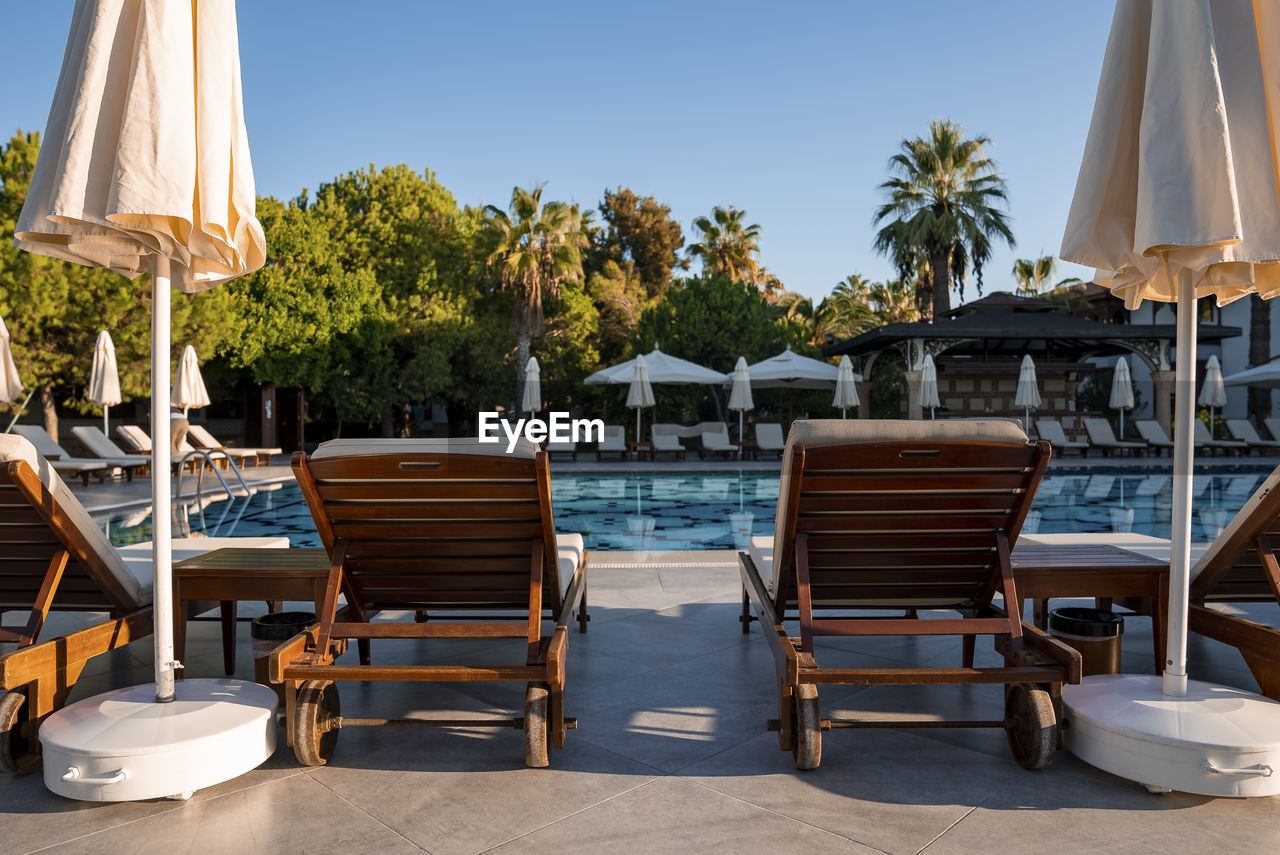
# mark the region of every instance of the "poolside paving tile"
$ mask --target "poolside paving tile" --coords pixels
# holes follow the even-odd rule
[[[182,805],[169,802],[174,808],[94,834],[83,836],[43,851],[54,853],[79,853],[128,852],[132,855],[176,855],[180,853],[283,852],[321,855],[356,852],[415,853],[423,851],[398,833],[302,773],[281,780]]]
[[[899,730],[856,731],[852,740],[824,734],[821,767],[804,773],[796,771],[790,753],[779,751],[776,734],[763,735],[680,770],[680,775],[712,789],[890,853],[916,853],[979,804],[1001,790],[1007,778],[1023,773],[1010,758],[997,759],[959,747],[940,744]]]
[[[876,851],[815,827],[679,779],[664,778],[638,788],[489,851],[499,853],[571,855],[577,853],[617,852],[632,855],[665,855],[672,852],[759,853],[776,852],[872,853]]]

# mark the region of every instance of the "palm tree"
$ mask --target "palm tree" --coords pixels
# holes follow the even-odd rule
[[[718,206],[713,209],[711,217],[702,216],[694,220],[693,225],[702,238],[688,247],[689,256],[701,258],[704,276],[722,275],[746,284],[759,284],[762,272],[756,257],[759,253],[760,225],[745,223],[746,211],[730,206],[726,209]]]
[[[517,401],[523,388],[532,339],[541,335],[545,328],[543,297],[557,298],[563,283],[582,279],[582,251],[587,244],[582,213],[578,206],[559,202],[541,203],[541,196],[545,185],[539,184],[532,191],[517,187],[513,188],[509,213],[491,205],[486,207],[486,230],[493,247],[487,264],[499,266],[501,286],[516,291],[511,327],[517,342]]]
[[[1052,280],[1058,262],[1052,255],[1045,255],[1035,259],[1016,259],[1012,269],[1012,274],[1019,284],[1018,294],[1022,296],[1037,297],[1044,291],[1055,291],[1067,286],[1080,283],[1080,279],[1076,277],[1068,277],[1051,286],[1047,284]]]
[[[880,186],[887,199],[876,211],[874,223],[883,224],[874,241],[874,248],[892,259],[902,279],[909,279],[922,259],[928,268],[930,286],[927,305],[921,293],[920,311],[929,318],[948,312],[953,279],[962,288],[971,267],[981,289],[983,264],[990,258],[994,239],[1001,239],[1011,247],[1015,244],[1006,214],[998,208],[1007,198],[1005,181],[996,173],[996,164],[983,155],[983,147],[991,141],[985,137],[964,140],[962,126],[949,120],[930,122],[930,137],[902,140],[900,151],[889,160],[890,179]]]

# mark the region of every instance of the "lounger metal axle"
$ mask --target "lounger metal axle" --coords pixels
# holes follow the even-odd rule
[[[957,720],[935,721],[913,720],[838,720],[824,719],[820,723],[821,730],[826,731],[842,728],[865,729],[886,728],[921,729],[988,728],[1005,729],[1016,724],[1011,720]],[[767,725],[769,731],[778,732],[781,728],[780,719],[769,719]]]
[[[332,716],[320,723],[320,730],[324,732],[345,727],[412,727],[481,728],[485,727],[523,729],[525,722],[523,717],[508,719],[400,719],[378,718],[351,718],[339,716]],[[566,729],[577,729],[577,718],[565,718]]]

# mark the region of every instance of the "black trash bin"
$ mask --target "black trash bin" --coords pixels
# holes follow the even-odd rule
[[[1082,672],[1084,676],[1121,673],[1121,636],[1123,632],[1123,617],[1108,611],[1091,608],[1067,607],[1051,610],[1048,623],[1050,634],[1079,651],[1082,658]]]
[[[281,705],[285,704],[283,684],[271,684],[268,678],[268,664],[270,652],[280,644],[295,636],[316,622],[316,614],[309,612],[279,612],[256,617],[251,624],[251,636],[254,660],[255,682],[271,688],[276,691]]]

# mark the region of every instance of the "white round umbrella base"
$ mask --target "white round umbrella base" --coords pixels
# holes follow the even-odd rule
[[[1062,687],[1066,721],[1063,740],[1067,748],[1093,766],[1140,783],[1155,791],[1167,789],[1212,796],[1265,796],[1280,793],[1280,703],[1252,693],[1198,681],[1188,681],[1187,696],[1179,698],[1163,695],[1161,677],[1152,675],[1099,675],[1086,678],[1080,685]]]
[[[274,752],[278,729],[275,718],[278,697],[272,689],[244,680],[178,680],[175,699],[168,703],[156,703],[154,685],[149,684],[117,690],[77,702],[50,716],[40,728],[45,785],[56,794],[80,800],[120,801],[189,796],[192,792],[244,774],[264,762]]]

